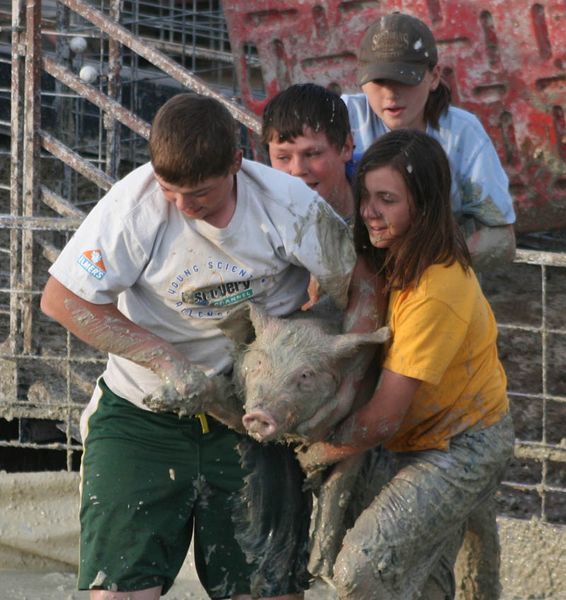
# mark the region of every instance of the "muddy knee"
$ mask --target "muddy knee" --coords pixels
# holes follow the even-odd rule
[[[394,554],[392,549],[379,549],[374,546],[363,546],[351,544],[345,542],[336,560],[333,581],[340,600],[353,599],[362,600],[375,598],[378,590],[386,590],[398,577],[398,570],[395,566]]]

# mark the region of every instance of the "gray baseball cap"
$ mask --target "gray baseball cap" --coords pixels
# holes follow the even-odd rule
[[[409,15],[395,12],[382,17],[371,25],[366,32],[361,43],[358,59],[358,79],[359,85],[378,79],[390,80],[409,85],[416,85],[421,82],[427,70],[438,63],[438,57],[436,44],[433,34],[424,22]]]

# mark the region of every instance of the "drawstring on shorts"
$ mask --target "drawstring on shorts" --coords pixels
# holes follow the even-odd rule
[[[193,416],[199,420],[201,427],[202,433],[205,434],[209,433],[210,429],[207,417],[205,413],[201,412],[202,413],[197,413]]]

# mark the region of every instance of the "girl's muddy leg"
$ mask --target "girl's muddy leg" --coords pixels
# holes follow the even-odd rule
[[[497,529],[495,496],[492,496],[477,510],[472,513],[468,519],[465,535],[456,563],[456,577],[459,595],[464,600],[497,600],[500,596],[501,587],[499,578],[500,560],[500,543]]]

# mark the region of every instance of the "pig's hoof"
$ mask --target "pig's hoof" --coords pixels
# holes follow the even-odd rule
[[[391,338],[391,331],[389,327],[385,326],[380,328],[376,332],[379,337],[379,342],[383,343],[387,341]]]

